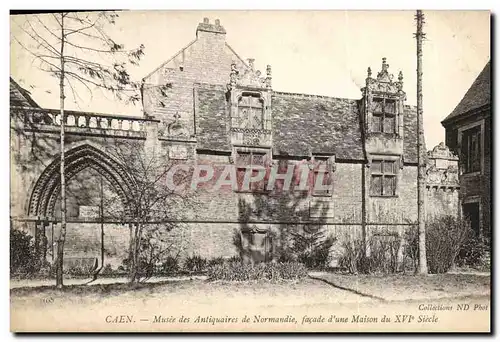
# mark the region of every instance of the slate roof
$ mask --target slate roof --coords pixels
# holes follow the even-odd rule
[[[336,159],[355,160],[364,160],[362,139],[360,127],[358,100],[311,95],[278,92],[274,92],[272,96],[273,154],[295,156],[308,156],[312,153],[334,154]],[[231,152],[229,133],[228,105],[224,87],[204,84],[198,84],[195,89],[196,94],[195,107],[196,134],[199,149]],[[417,157],[416,110],[414,106],[405,106],[405,124],[404,161],[408,163],[416,163]]]
[[[309,96],[305,95],[275,92],[272,97],[273,146],[277,154],[307,156],[311,153],[322,153],[335,154],[337,158],[363,160],[363,154],[357,101],[355,100],[318,96]]]
[[[10,106],[14,106],[33,107],[39,108],[40,107],[31,97],[30,92],[23,88],[16,82],[10,77]]]
[[[455,108],[441,123],[445,123],[450,120],[456,118],[473,110],[489,104],[491,103],[491,86],[490,82],[491,76],[490,60],[486,65],[468,90],[463,98]]]

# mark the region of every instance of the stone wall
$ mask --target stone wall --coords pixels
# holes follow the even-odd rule
[[[166,123],[173,121],[174,115],[178,113],[190,134],[194,134],[194,119],[193,110],[194,106],[193,87],[194,83],[206,83],[224,86],[228,84],[231,71],[231,64],[235,62],[239,69],[246,70],[246,64],[232,49],[226,42],[226,33],[218,20],[211,24],[206,17],[203,23],[200,23],[196,32],[196,39],[189,44],[168,61],[155,70],[149,75],[145,77],[145,89],[144,112]],[[159,87],[167,85],[165,91],[161,92]]]

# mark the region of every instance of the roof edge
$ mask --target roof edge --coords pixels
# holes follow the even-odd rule
[[[143,77],[144,80],[150,77],[156,72],[170,62],[175,58],[178,56],[185,50],[195,43],[198,39],[199,38],[196,38],[193,40],[187,45],[176,53],[170,58],[166,61],[162,63],[156,68],[147,75]]]

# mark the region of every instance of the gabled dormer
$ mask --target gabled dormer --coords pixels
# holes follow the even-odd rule
[[[377,77],[372,77],[372,73],[371,68],[368,68],[368,74],[366,80],[366,85],[362,90],[363,96],[360,114],[365,138],[365,147],[369,161],[375,158],[382,159],[383,156],[391,156],[401,158],[403,154],[404,138],[404,104],[407,96],[403,90],[403,75],[400,70],[397,81],[394,80],[394,75],[389,73],[389,65],[384,57],[382,61],[381,71],[377,73]]]
[[[231,64],[230,82],[227,87],[227,96],[229,104],[230,130],[231,145],[252,148],[257,148],[270,149],[272,145],[271,104],[272,87],[271,82],[271,68],[268,64],[266,71],[266,76],[261,76],[261,72],[254,69],[254,60],[249,58],[248,63],[249,67],[244,70],[238,70],[235,63]]]
[[[366,86],[362,89],[363,95],[363,110],[365,127],[365,132],[369,135],[377,135],[389,138],[399,137],[403,137],[404,128],[403,124],[404,104],[407,96],[403,90],[403,75],[400,70],[397,81],[393,81],[394,75],[388,72],[389,65],[386,61],[386,58],[382,58],[382,69],[378,73],[376,78],[373,78],[371,68],[368,68],[368,74],[366,80]]]

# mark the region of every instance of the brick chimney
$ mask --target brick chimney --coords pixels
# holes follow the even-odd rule
[[[223,26],[220,25],[220,20],[218,19],[215,20],[215,23],[210,23],[209,18],[204,18],[202,23],[199,23],[196,32],[196,36],[199,40],[199,38],[212,37],[219,37],[225,41],[225,37],[226,31]]]

